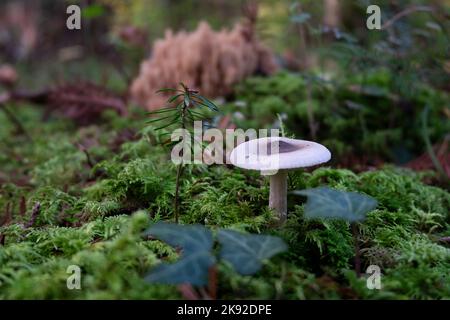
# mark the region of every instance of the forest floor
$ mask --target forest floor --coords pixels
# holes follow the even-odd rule
[[[107,111],[94,125],[77,127],[71,121],[52,116],[44,122],[40,108],[17,104],[15,113],[28,134],[18,134],[13,124],[0,112],[0,151],[0,299],[156,299],[183,298],[176,286],[148,284],[143,280],[146,273],[162,261],[176,261],[178,252],[162,242],[142,237],[142,232],[156,221],[173,221],[173,199],[175,187],[176,169],[170,160],[170,150],[160,145],[154,131],[145,126],[145,113],[134,108],[126,118]],[[359,173],[327,166],[311,171],[297,171],[289,174],[289,191],[323,186],[370,195],[378,201],[378,207],[368,215],[365,221],[357,225],[360,256],[363,273],[359,278],[354,269],[354,240],[349,223],[336,220],[304,219],[304,197],[289,196],[288,222],[282,228],[272,228],[273,213],[267,209],[269,188],[267,179],[255,173],[224,165],[194,165],[186,167],[181,186],[180,224],[203,224],[213,231],[223,227],[253,233],[271,234],[282,238],[289,246],[288,251],[273,258],[254,276],[241,276],[224,263],[218,265],[218,299],[256,299],[376,299],[380,298],[421,299],[450,298],[450,192],[423,182],[432,173],[419,173],[390,165]],[[80,266],[82,273],[82,290],[69,290],[66,285],[67,268],[72,265]],[[365,269],[370,265],[378,265],[381,269],[381,290],[367,289]]]

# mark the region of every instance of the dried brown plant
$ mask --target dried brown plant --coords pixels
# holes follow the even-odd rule
[[[140,73],[131,86],[131,95],[133,100],[151,110],[159,108],[164,105],[166,97],[156,94],[157,89],[168,87],[176,87],[179,82],[184,82],[187,86],[198,89],[204,96],[212,97],[225,96],[231,93],[234,85],[245,78],[256,73],[271,74],[278,69],[272,52],[258,40],[254,33],[254,21],[247,19],[246,23],[239,23],[231,30],[214,31],[206,22],[201,22],[196,30],[190,33],[183,31],[174,34],[171,30],[167,31],[163,40],[157,40],[154,45],[152,56],[141,64]]]
[[[68,84],[62,85],[50,91],[47,102],[47,107],[51,110],[61,113],[66,117],[70,118],[82,125],[91,123],[96,121],[104,110],[111,109],[124,116],[127,112],[126,102],[123,98],[101,86],[88,82],[82,82],[77,84]]]
[[[121,115],[127,115],[127,102],[125,97],[109,90],[105,87],[89,82],[81,81],[77,83],[67,83],[56,86],[52,89],[48,89],[33,93],[18,90],[14,90],[0,95],[0,107],[4,107],[5,104],[24,101],[39,105],[45,106],[46,115],[53,113],[59,114],[72,120],[79,125],[87,125],[93,123],[98,122],[102,112],[109,109],[115,111]],[[19,128],[21,127],[20,122],[15,118],[13,113],[8,113]]]
[[[12,66],[5,64],[4,65],[0,65],[0,85],[1,85],[7,88],[12,88],[18,80],[18,76],[16,71]]]

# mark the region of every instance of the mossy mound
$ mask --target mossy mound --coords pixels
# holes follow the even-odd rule
[[[0,196],[0,217],[5,222],[0,228],[4,243],[0,247],[0,299],[137,299],[182,298],[175,286],[146,284],[142,278],[150,269],[162,261],[175,261],[179,255],[175,250],[159,241],[144,239],[140,234],[153,222],[173,219],[173,198],[175,187],[175,168],[169,160],[170,153],[159,144],[151,129],[141,130],[145,117],[137,110],[128,118],[120,118],[112,114],[105,114],[99,124],[79,129],[61,120],[35,123],[41,114],[35,109],[21,106],[18,115],[34,141],[14,134],[13,127],[6,125],[0,128],[0,138],[3,144],[0,162],[2,168]],[[393,167],[356,174],[348,170],[323,167],[312,172],[295,172],[289,176],[289,190],[295,190],[326,185],[337,189],[365,193],[378,200],[379,206],[358,227],[363,271],[371,264],[377,264],[382,270],[382,290],[367,290],[365,276],[358,277],[353,269],[354,241],[349,223],[340,221],[305,220],[303,215],[304,198],[290,195],[288,221],[282,229],[274,230],[271,226],[272,214],[268,209],[268,181],[258,174],[225,166],[187,166],[181,189],[181,224],[201,223],[213,229],[222,227],[281,236],[289,245],[289,251],[267,262],[262,270],[254,276],[240,276],[227,265],[219,265],[219,298],[300,299],[325,298],[450,298],[450,247],[444,240],[450,236],[450,195],[447,191],[422,183],[423,175]],[[82,290],[68,290],[66,284],[69,265],[78,265],[82,271]],[[32,218],[32,208],[40,202],[39,214]]]

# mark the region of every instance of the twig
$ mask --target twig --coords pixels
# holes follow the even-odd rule
[[[7,107],[7,106],[0,101],[0,109],[2,109],[5,114],[14,125],[19,133],[23,134],[28,140],[32,141],[32,139],[31,137],[26,130],[19,120]]]
[[[435,8],[428,6],[414,5],[396,14],[390,19],[384,23],[381,27],[382,30],[389,28],[391,26],[397,21],[405,16],[406,16],[415,12],[420,12],[418,11],[427,12],[434,12]]]
[[[21,216],[25,216],[26,212],[26,200],[24,196],[22,196],[20,200],[19,213]]]
[[[4,93],[0,95],[0,105],[5,103],[9,101],[11,98],[10,94],[8,93]]]
[[[307,30],[303,24],[295,24],[296,30],[299,36],[300,41],[299,44],[299,61],[303,61],[302,65],[300,66],[306,69],[308,66],[308,60],[306,55],[307,49],[307,40],[306,34]],[[297,13],[299,14],[303,13],[303,10],[299,1],[298,3],[297,9]]]
[[[311,95],[311,90],[310,85],[308,82],[307,89],[307,108],[308,122],[311,135],[313,141],[317,140],[316,139],[317,133],[317,125],[314,118],[314,113],[311,104],[312,100]]]
[[[0,222],[0,226],[4,225],[8,223],[12,220],[11,208],[11,204],[9,201],[6,206],[4,215],[1,221]],[[4,234],[0,234],[0,245],[4,245],[6,236]]]
[[[192,286],[191,284],[181,284],[177,287],[184,299],[191,300],[200,300],[200,298],[198,294]]]
[[[422,124],[422,137],[423,137],[426,148],[431,160],[437,171],[442,177],[446,177],[446,173],[442,166],[442,165],[437,156],[432,146],[428,130],[428,120],[429,106],[427,105],[423,111],[421,116]]]
[[[12,220],[11,206],[11,202],[8,202],[6,205],[4,214],[1,220],[0,221],[0,226],[4,225],[8,223]]]
[[[179,221],[179,199],[180,181],[182,173],[182,172],[184,168],[183,164],[179,164],[177,169],[176,184],[175,196],[174,201],[175,221],[177,224]]]
[[[9,96],[9,100],[12,101],[25,101],[37,104],[46,104],[48,100],[48,97],[52,90],[46,89],[40,91],[36,92],[28,92],[20,90],[15,90],[10,92]]]
[[[89,152],[88,151],[82,144],[78,143],[78,147],[86,156],[87,162],[89,166],[91,169],[95,166],[92,160]]]
[[[181,164],[178,164],[176,180],[176,186],[174,204],[175,218],[175,222],[178,223],[179,221],[179,199],[180,181],[183,170],[184,168],[183,161],[182,159]],[[189,106],[184,101],[181,116],[181,126],[183,130],[183,132],[186,128],[186,116],[187,110]],[[190,90],[186,88],[188,95],[189,95]],[[183,144],[185,140],[183,138]],[[184,151],[184,146],[183,149]],[[184,158],[184,153],[183,156]]]
[[[358,229],[356,223],[351,223],[352,232],[354,240],[355,250],[355,259],[354,257],[355,273],[356,271],[358,278],[361,274],[361,262],[360,257],[359,238],[359,234]]]
[[[450,242],[450,236],[446,237],[443,237],[438,240],[441,242]]]
[[[33,208],[30,219],[24,226],[25,229],[29,228],[33,226],[40,212],[40,204],[38,201]]]
[[[210,299],[216,300],[217,298],[217,268],[214,264],[214,266],[210,267],[209,272],[208,290],[209,296],[212,298]]]
[[[208,292],[204,289],[206,288],[201,287],[198,289],[200,293],[203,300],[210,300],[212,299]]]

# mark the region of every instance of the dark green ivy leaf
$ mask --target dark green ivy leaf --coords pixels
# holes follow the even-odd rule
[[[293,194],[307,196],[308,198],[305,208],[305,216],[308,218],[337,218],[344,219],[351,222],[364,219],[367,213],[374,209],[377,205],[377,201],[373,198],[369,196],[353,192],[348,192],[340,191],[325,187],[320,187],[318,188],[310,189],[292,192]]]
[[[150,235],[172,246],[181,248],[183,252],[181,259],[175,263],[171,264],[162,264],[153,269],[146,277],[146,281],[153,283],[176,284],[188,283],[198,286],[205,285],[207,281],[209,267],[215,263],[215,259],[211,252],[213,244],[213,239],[211,231],[200,225],[182,225],[162,222],[158,222],[146,231],[144,235]]]
[[[162,264],[154,268],[145,278],[146,281],[151,283],[170,284],[179,284],[188,283],[197,286],[205,286],[208,282],[208,270],[215,262],[215,258],[207,251],[199,251],[201,252],[191,253],[185,256],[177,262],[172,264]]]
[[[213,239],[211,231],[200,225],[181,225],[172,223],[158,222],[145,231],[144,235],[150,235],[174,247],[179,247],[183,249],[184,254],[188,254],[203,251],[211,251],[213,244]]]
[[[276,254],[287,250],[287,246],[282,239],[272,236],[245,234],[230,230],[221,229],[218,233],[218,240],[221,244],[220,258],[225,260],[231,263],[236,271],[243,275],[250,275],[255,273],[260,270],[263,261],[270,258]]]

